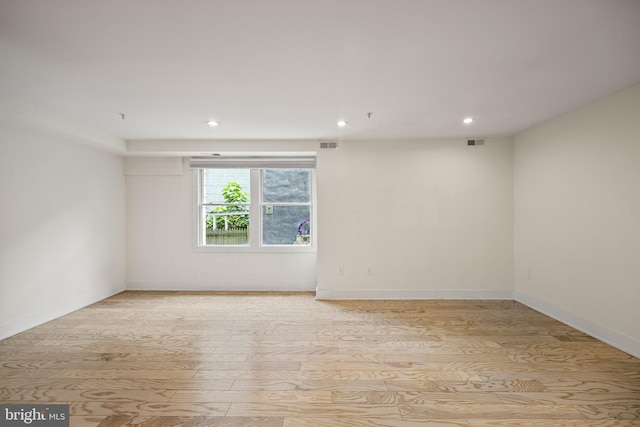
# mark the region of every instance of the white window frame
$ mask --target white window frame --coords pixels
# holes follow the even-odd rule
[[[249,231],[249,245],[205,245],[206,233],[202,211],[203,201],[203,183],[204,169],[217,169],[213,167],[193,169],[194,218],[193,219],[194,229],[193,233],[194,251],[199,252],[228,253],[292,253],[317,252],[316,189],[316,179],[315,168],[309,168],[311,180],[311,203],[264,203],[262,195],[263,174],[265,169],[271,169],[267,166],[259,168],[249,167],[238,167],[242,169],[250,169],[250,190],[249,213],[250,222]],[[263,244],[262,211],[266,205],[279,206],[305,206],[310,205],[310,219],[311,245],[297,245],[293,244],[281,245]],[[295,165],[290,169],[296,169]]]

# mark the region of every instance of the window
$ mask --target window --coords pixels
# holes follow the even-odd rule
[[[314,169],[308,166],[316,163],[299,163],[288,161],[284,163],[262,162],[257,163],[242,159],[228,164],[229,158],[223,159],[206,159],[202,162],[192,159],[191,164],[196,171],[197,193],[197,246],[215,248],[289,248],[293,250],[303,250],[314,246],[313,236],[314,214]],[[241,166],[269,166],[267,167],[239,167]]]

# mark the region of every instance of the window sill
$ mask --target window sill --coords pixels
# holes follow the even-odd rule
[[[291,254],[316,253],[318,249],[314,246],[289,245],[277,246],[279,245],[257,247],[247,246],[237,246],[230,245],[226,246],[195,246],[192,251],[199,253],[239,253],[250,254],[248,253],[257,254],[272,254],[276,253],[280,254],[284,253]]]

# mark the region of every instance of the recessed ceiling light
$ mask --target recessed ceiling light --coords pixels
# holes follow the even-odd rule
[[[464,117],[463,123],[466,124],[471,124],[473,122],[473,118],[471,117],[466,117],[465,119]]]
[[[341,120],[337,122],[337,124],[339,127],[343,127],[347,125],[347,121]]]
[[[212,120],[207,122],[208,125],[214,127],[219,126],[219,122]]]

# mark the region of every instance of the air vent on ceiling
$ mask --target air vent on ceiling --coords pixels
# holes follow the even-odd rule
[[[319,141],[320,149],[330,149],[337,150],[338,148],[338,142],[335,140],[321,140]]]
[[[484,139],[468,139],[467,141],[467,145],[469,146],[473,146],[484,145]]]

